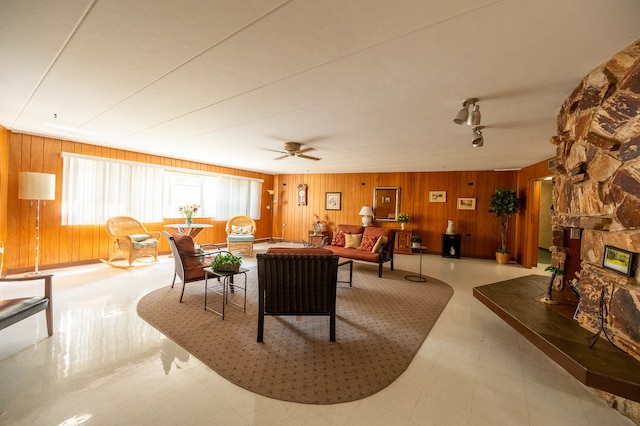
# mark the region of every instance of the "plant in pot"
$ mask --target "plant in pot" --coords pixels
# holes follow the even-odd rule
[[[496,253],[496,259],[498,263],[505,264],[509,262],[509,252],[507,249],[508,226],[510,217],[518,211],[520,201],[514,189],[506,188],[508,189],[497,189],[491,198],[489,208],[500,219],[501,247]]]
[[[413,248],[417,248],[420,247],[422,240],[422,238],[418,235],[413,235],[411,238],[412,246]]]
[[[229,272],[238,272],[242,262],[242,258],[227,252],[227,253],[217,255],[211,263],[210,266],[214,271]]]

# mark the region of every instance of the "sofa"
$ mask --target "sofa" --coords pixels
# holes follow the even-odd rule
[[[257,265],[259,296],[258,329],[257,342],[263,342],[264,324],[264,315],[279,316],[287,315],[300,316],[330,316],[330,341],[334,342],[336,338],[336,294],[338,257],[327,250],[314,248],[291,249],[287,248],[270,248],[265,254],[260,253],[256,255]]]
[[[382,277],[383,265],[388,262],[390,263],[390,269],[394,270],[393,258],[393,254],[395,233],[393,229],[370,226],[366,227],[359,225],[354,225],[340,224],[334,233],[331,244],[323,247],[340,257],[375,263],[379,264],[379,277]]]

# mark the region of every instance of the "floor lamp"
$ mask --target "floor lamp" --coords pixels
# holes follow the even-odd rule
[[[55,200],[55,175],[35,172],[19,172],[19,190],[18,199],[36,201],[36,228],[35,251],[35,271],[26,275],[39,275],[40,273],[38,269],[39,265],[39,229],[40,201]]]
[[[268,242],[270,243],[274,243],[275,242],[272,236],[273,216],[273,212],[274,198],[275,190],[267,190],[270,196],[270,203],[268,207],[266,208],[270,210],[270,237]]]

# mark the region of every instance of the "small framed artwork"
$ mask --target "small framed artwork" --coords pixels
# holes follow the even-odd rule
[[[462,210],[475,210],[476,208],[476,198],[458,198],[457,201],[457,209]]]
[[[628,276],[633,276],[634,258],[635,253],[608,245],[605,245],[605,249],[603,261],[603,267]]]
[[[446,191],[430,191],[429,194],[429,202],[439,203],[443,203],[446,202]]]
[[[341,210],[341,192],[327,192],[326,195],[326,202],[325,209],[328,210]]]

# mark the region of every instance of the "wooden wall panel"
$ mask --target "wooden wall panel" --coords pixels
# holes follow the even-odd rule
[[[0,126],[0,242],[6,243],[8,234],[7,229],[7,222],[9,179],[9,155],[10,151],[9,144],[9,136],[10,132],[4,127]],[[5,275],[6,268],[3,266],[0,270],[0,276]]]
[[[263,190],[262,219],[257,221],[258,227],[257,238],[267,238],[269,234],[268,224],[269,212],[266,208],[269,197],[266,190],[273,187],[274,177],[266,174],[186,161],[81,143],[11,132],[0,129],[0,149],[4,149],[7,154],[6,162],[8,166],[0,175],[2,185],[6,182],[7,194],[4,198],[7,207],[3,208],[0,218],[6,217],[6,226],[2,227],[6,237],[1,233],[6,249],[5,269],[10,273],[18,273],[32,269],[35,263],[35,227],[36,205],[26,200],[18,200],[18,176],[20,171],[34,171],[56,174],[56,200],[41,204],[40,215],[40,255],[39,264],[41,269],[70,264],[92,262],[107,258],[112,250],[112,244],[102,224],[78,226],[61,226],[62,177],[63,167],[62,152],[68,152],[178,167],[210,172],[230,174],[264,180]],[[195,218],[198,223],[211,223],[215,227],[203,231],[198,237],[198,241],[221,243],[226,242],[225,220]],[[145,223],[149,230],[163,231],[165,223]],[[168,244],[162,238],[160,246],[160,252],[169,252]]]
[[[357,214],[363,205],[372,205],[374,187],[401,187],[400,210],[413,216],[408,228],[421,235],[429,253],[441,253],[442,236],[449,220],[454,220],[456,232],[463,235],[462,256],[492,258],[500,243],[497,219],[488,209],[490,195],[499,187],[517,187],[520,194],[526,195],[528,179],[549,175],[545,161],[516,172],[472,171],[389,173],[299,174],[271,176],[259,173],[188,161],[23,134],[10,133],[8,138],[9,170],[7,181],[7,204],[16,208],[6,208],[7,229],[17,230],[7,234],[5,242],[11,248],[7,250],[6,269],[17,271],[33,267],[35,232],[35,206],[30,206],[28,201],[17,201],[18,171],[42,171],[56,174],[56,200],[48,203],[41,211],[42,224],[41,267],[50,267],[107,258],[113,249],[102,224],[87,226],[61,226],[62,167],[61,152],[73,152],[217,173],[227,173],[264,180],[261,218],[258,222],[257,238],[280,237],[284,234],[285,240],[296,241],[307,239],[314,213],[328,222],[331,229],[342,223],[359,224],[362,218]],[[527,229],[526,210],[512,220],[509,245],[520,259],[526,248],[526,238],[519,237]],[[214,228],[203,231],[198,237],[199,242],[225,243],[224,220],[196,218],[197,222],[214,224]],[[325,192],[342,192],[342,210],[325,210]],[[476,197],[476,210],[468,211],[456,209],[458,197]],[[298,206],[296,194],[299,182],[308,184],[308,202],[306,206]],[[429,203],[429,191],[447,191],[447,203]],[[273,222],[269,224],[271,212],[266,208],[270,199],[266,189],[274,189]],[[151,230],[163,231],[165,223],[144,224]],[[373,222],[377,226],[400,228],[395,222]],[[169,252],[168,244],[162,239],[160,252]]]
[[[373,204],[373,187],[393,187],[398,185],[401,189],[400,210],[412,216],[408,228],[421,235],[429,253],[441,253],[442,236],[449,220],[454,220],[457,232],[463,235],[462,256],[492,258],[500,243],[496,217],[488,211],[489,198],[497,187],[517,187],[517,172],[472,171],[467,172],[362,173],[349,173],[329,175],[307,175],[295,174],[278,176],[279,185],[277,217],[274,221],[285,224],[285,239],[293,241],[307,239],[314,212],[327,221],[331,229],[335,230],[338,224],[361,224],[361,217],[357,214],[362,206]],[[338,211],[325,210],[324,200],[326,191],[342,193],[342,209]],[[299,183],[307,183],[309,187],[309,205],[299,207],[296,202],[296,188]],[[458,197],[476,197],[476,210],[470,211],[456,209]],[[447,203],[429,203],[429,191],[447,191]],[[376,226],[400,228],[395,222],[373,222]]]

